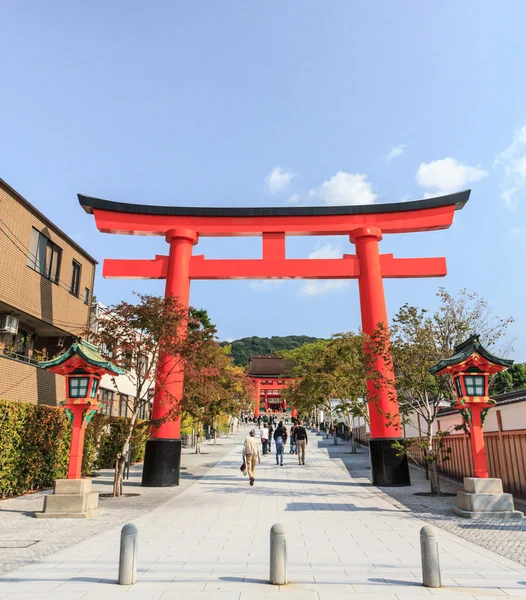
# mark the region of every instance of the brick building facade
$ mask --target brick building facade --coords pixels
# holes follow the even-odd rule
[[[35,366],[36,359],[50,358],[69,346],[88,324],[92,297],[96,262],[92,257],[10,186],[0,178],[0,398],[53,405],[64,397],[64,382],[62,377],[55,378],[52,374],[43,372]]]

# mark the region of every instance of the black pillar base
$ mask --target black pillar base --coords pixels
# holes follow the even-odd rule
[[[141,486],[146,487],[163,487],[178,486],[179,482],[181,458],[181,439],[149,439],[146,444]]]
[[[411,486],[407,456],[396,456],[396,450],[392,448],[392,443],[401,438],[379,438],[369,440],[370,456],[372,472],[372,485],[389,487],[406,486]]]

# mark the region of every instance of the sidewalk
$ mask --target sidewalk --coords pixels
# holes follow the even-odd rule
[[[340,467],[348,472],[354,480],[369,488],[371,492],[380,496],[398,508],[409,510],[416,516],[433,525],[510,559],[517,561],[526,567],[526,519],[497,519],[471,520],[458,517],[453,514],[451,509],[457,505],[456,492],[463,489],[462,483],[440,476],[441,491],[454,495],[437,497],[416,495],[416,493],[429,492],[431,484],[426,480],[424,469],[415,466],[410,463],[411,487],[389,488],[379,488],[371,485],[371,474],[368,447],[358,448],[359,454],[351,454],[351,443],[339,441],[335,447],[332,437],[327,440],[319,436],[319,444]],[[526,505],[516,500],[516,508],[526,513]]]
[[[50,555],[119,525],[130,521],[152,510],[168,500],[180,494],[207,472],[209,468],[231,451],[244,437],[244,431],[232,436],[218,439],[215,447],[212,441],[202,444],[201,448],[202,454],[196,455],[195,450],[183,449],[183,454],[180,486],[176,488],[141,488],[142,465],[131,466],[129,479],[124,481],[124,493],[136,495],[132,497],[110,498],[100,498],[99,504],[102,514],[95,519],[33,519],[34,513],[42,511],[44,495],[52,492],[52,490],[0,501],[0,575],[15,568]],[[111,493],[113,485],[113,470],[103,470],[93,481],[93,490],[102,494]]]
[[[130,587],[116,585],[120,532],[120,525],[36,563],[11,572],[0,579],[0,599],[52,599],[91,600],[118,597],[147,600],[259,600],[263,599],[340,600],[348,599],[417,600],[445,594],[450,600],[499,597],[526,597],[526,567],[474,545],[447,532],[441,532],[441,562],[444,588],[433,590],[421,587],[419,532],[424,523],[408,511],[401,510],[356,482],[322,450],[317,448],[317,439],[314,435],[308,447],[306,466],[299,466],[295,458],[287,454],[285,467],[276,466],[274,456],[266,456],[256,472],[256,485],[251,489],[239,470],[241,460],[240,445],[190,487],[154,510],[134,520],[140,532],[138,583]],[[277,521],[288,525],[289,586],[268,585],[269,529]],[[70,527],[70,521],[62,521],[64,527]]]

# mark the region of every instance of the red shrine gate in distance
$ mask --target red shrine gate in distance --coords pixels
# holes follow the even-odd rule
[[[379,254],[379,242],[384,235],[438,230],[450,227],[456,210],[462,209],[469,197],[470,190],[450,195],[418,201],[372,205],[305,207],[220,208],[155,206],[114,202],[79,195],[79,200],[85,211],[94,215],[97,228],[104,233],[164,236],[169,245],[169,256],[157,256],[152,260],[130,260],[104,259],[103,276],[109,278],[166,279],[165,296],[177,296],[183,306],[188,306],[190,281],[196,279],[358,279],[362,326],[365,334],[372,334],[380,323],[388,324],[382,278],[443,277],[447,272],[445,258],[394,258],[392,254]],[[370,452],[374,485],[410,485],[407,459],[398,457],[391,443],[402,436],[399,420],[385,418],[385,413],[398,414],[398,405],[390,388],[376,389],[374,379],[368,382],[368,394],[376,400],[369,403],[371,441]],[[152,429],[152,438],[147,442],[142,481],[143,486],[178,486],[181,453],[180,417]],[[285,249],[286,236],[301,236],[347,235],[356,248],[356,254],[344,254],[341,259],[287,259]],[[210,259],[191,253],[199,238],[221,236],[260,236],[262,240],[262,259]],[[152,418],[159,419],[169,413],[173,400],[182,397],[184,374],[179,370],[171,381],[155,393]],[[160,357],[158,369],[170,369],[176,362],[176,357]],[[386,365],[378,361],[376,367],[388,379],[393,377]]]
[[[286,399],[282,397],[281,392],[293,384],[294,378],[285,375],[294,365],[293,361],[283,359],[278,356],[250,356],[248,369],[246,375],[256,384],[256,400],[254,406],[254,412],[255,416],[259,416],[261,410],[270,413],[285,413],[288,408],[291,413],[291,417],[297,417],[297,411],[291,406],[287,407]]]

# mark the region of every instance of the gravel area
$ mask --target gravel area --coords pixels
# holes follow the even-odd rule
[[[212,441],[202,444],[201,448],[202,454],[196,455],[193,450],[183,449],[183,454],[180,486],[175,488],[144,488],[140,485],[142,469],[142,464],[131,466],[129,480],[124,482],[124,493],[140,494],[132,497],[112,498],[100,498],[99,503],[101,514],[93,519],[35,519],[34,514],[42,510],[44,494],[52,493],[51,490],[0,501],[0,574],[30,563],[69,547],[116,526],[131,521],[159,506],[178,495],[201,478],[212,467],[246,437],[246,430],[242,429],[238,434],[225,438],[219,438],[215,447]],[[93,480],[93,490],[102,493],[111,493],[113,484],[113,470],[103,470]]]
[[[335,447],[332,439],[326,440],[324,436],[317,436],[319,449],[324,449],[341,467],[349,472],[353,479],[401,510],[409,510],[419,518],[471,542],[521,564],[526,566],[526,519],[513,519],[507,520],[495,519],[471,520],[458,517],[451,512],[451,508],[456,505],[456,496],[446,496],[438,497],[424,496],[416,496],[415,493],[428,492],[430,488],[423,469],[411,465],[411,487],[381,488],[372,486],[368,449],[364,447],[358,448],[359,454],[351,454],[351,447],[349,443],[340,443]],[[442,492],[455,493],[463,488],[459,482],[441,477],[441,488]],[[516,509],[526,512],[526,504],[516,501]]]

